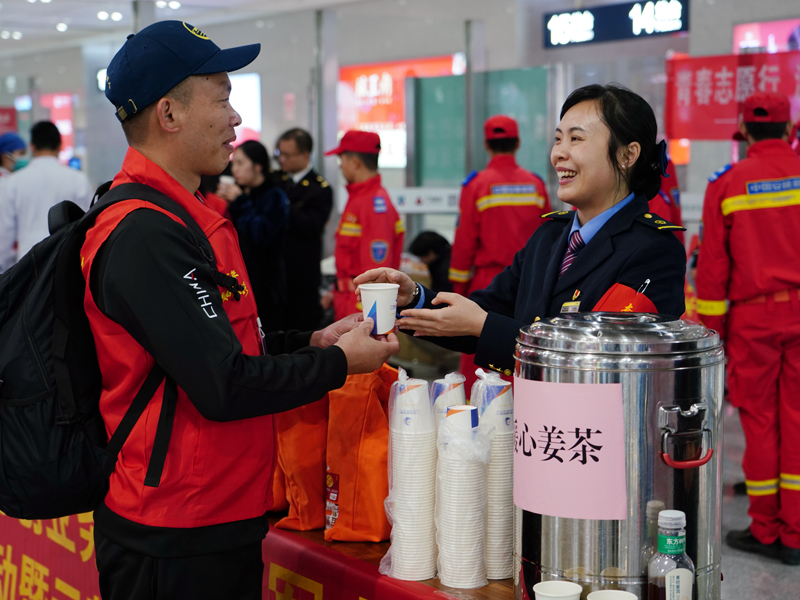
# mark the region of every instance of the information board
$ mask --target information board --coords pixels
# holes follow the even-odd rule
[[[554,13],[545,13],[544,20],[543,40],[545,49],[569,45],[648,37],[679,32],[687,32],[689,28],[689,0],[659,0],[634,2],[596,7],[568,12]]]

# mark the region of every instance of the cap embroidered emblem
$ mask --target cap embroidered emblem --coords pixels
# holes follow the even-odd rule
[[[204,40],[209,40],[209,37],[196,27],[190,27],[187,23],[183,22],[183,26],[191,33],[197,37]]]

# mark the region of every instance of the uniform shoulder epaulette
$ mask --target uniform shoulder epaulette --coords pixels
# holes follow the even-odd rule
[[[728,164],[723,167],[719,169],[711,175],[708,179],[708,181],[713,183],[732,168],[733,164]]]
[[[320,187],[324,188],[329,187],[329,183],[320,175],[316,175],[316,181],[319,183]]]
[[[462,187],[467,185],[477,176],[478,172],[478,171],[473,170],[464,180],[461,185],[462,185]]]
[[[670,222],[662,218],[658,215],[654,213],[644,213],[646,214],[640,215],[635,220],[639,222],[659,230],[663,230],[676,231],[676,230],[685,231],[685,228]]]
[[[554,212],[547,213],[540,216],[542,218],[546,218],[560,220],[568,220],[573,218],[573,211],[552,211]]]

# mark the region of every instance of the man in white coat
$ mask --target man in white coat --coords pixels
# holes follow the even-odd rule
[[[70,200],[85,210],[89,207],[93,194],[92,186],[84,173],[61,165],[58,161],[58,154],[61,147],[61,136],[55,124],[48,121],[40,121],[31,128],[31,145],[32,159],[27,167],[3,178],[0,184],[0,273],[11,267],[37,243],[49,235],[47,219],[49,208],[63,200]]]

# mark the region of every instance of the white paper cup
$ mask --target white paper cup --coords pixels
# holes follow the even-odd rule
[[[575,583],[567,581],[548,581],[535,584],[533,588],[536,600],[549,600],[553,599],[564,600],[580,600],[580,596],[583,588],[579,585]]]
[[[364,318],[372,318],[374,322],[373,335],[385,335],[393,331],[395,324],[399,284],[379,283],[377,284],[363,284],[359,286]]]
[[[638,600],[638,597],[634,594],[630,592],[619,590],[601,590],[592,592],[587,596],[587,600]]]
[[[434,381],[431,387],[431,397],[434,408],[437,431],[441,420],[445,418],[448,406],[459,405],[466,405],[465,385],[463,381],[449,381],[446,379],[439,379]]]
[[[478,427],[479,423],[477,407],[466,405],[447,406],[446,418],[450,420],[461,428],[463,429],[470,430]]]

